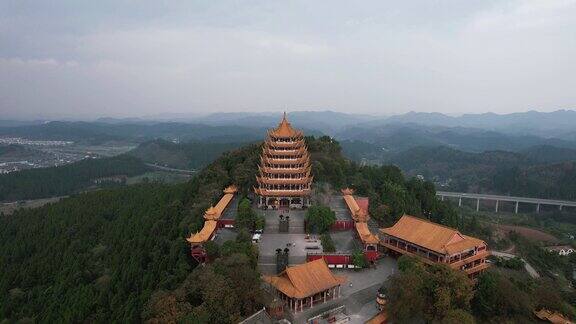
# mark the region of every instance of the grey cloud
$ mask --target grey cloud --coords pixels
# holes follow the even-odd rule
[[[167,112],[255,111],[310,108],[379,114],[399,113],[411,110],[459,113],[491,111],[500,112],[573,108],[576,101],[576,7],[575,1],[362,1],[295,1],[283,2],[261,1],[49,1],[6,0],[0,3],[0,111],[6,116],[74,116],[81,117],[146,115]]]

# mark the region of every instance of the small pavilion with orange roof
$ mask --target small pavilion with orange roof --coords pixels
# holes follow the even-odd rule
[[[275,276],[263,276],[264,281],[269,284],[289,308],[294,312],[298,312],[315,305],[340,297],[340,286],[346,282],[346,277],[334,275],[323,258],[319,259],[287,268],[279,274]]]

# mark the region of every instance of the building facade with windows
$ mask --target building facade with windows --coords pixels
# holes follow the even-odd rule
[[[485,262],[490,254],[486,243],[479,239],[461,234],[458,230],[451,228],[409,215],[404,215],[392,227],[381,229],[380,243],[389,253],[399,255],[407,255],[416,257],[428,264],[443,263],[454,269],[460,270],[466,273],[470,278],[474,278],[490,266]]]

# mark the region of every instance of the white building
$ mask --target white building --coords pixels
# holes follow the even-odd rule
[[[564,245],[560,246],[552,246],[545,248],[549,251],[552,252],[557,253],[561,256],[566,256],[574,252],[574,248],[571,246],[567,245]]]

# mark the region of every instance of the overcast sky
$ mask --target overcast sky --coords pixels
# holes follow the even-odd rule
[[[576,1],[487,1],[381,1],[212,1],[109,0],[87,1],[0,0],[0,119],[31,117],[60,117],[137,116],[170,113],[200,114],[223,111],[331,110],[385,115],[410,111],[435,111],[454,114],[492,111],[499,113],[532,110],[576,109]]]

